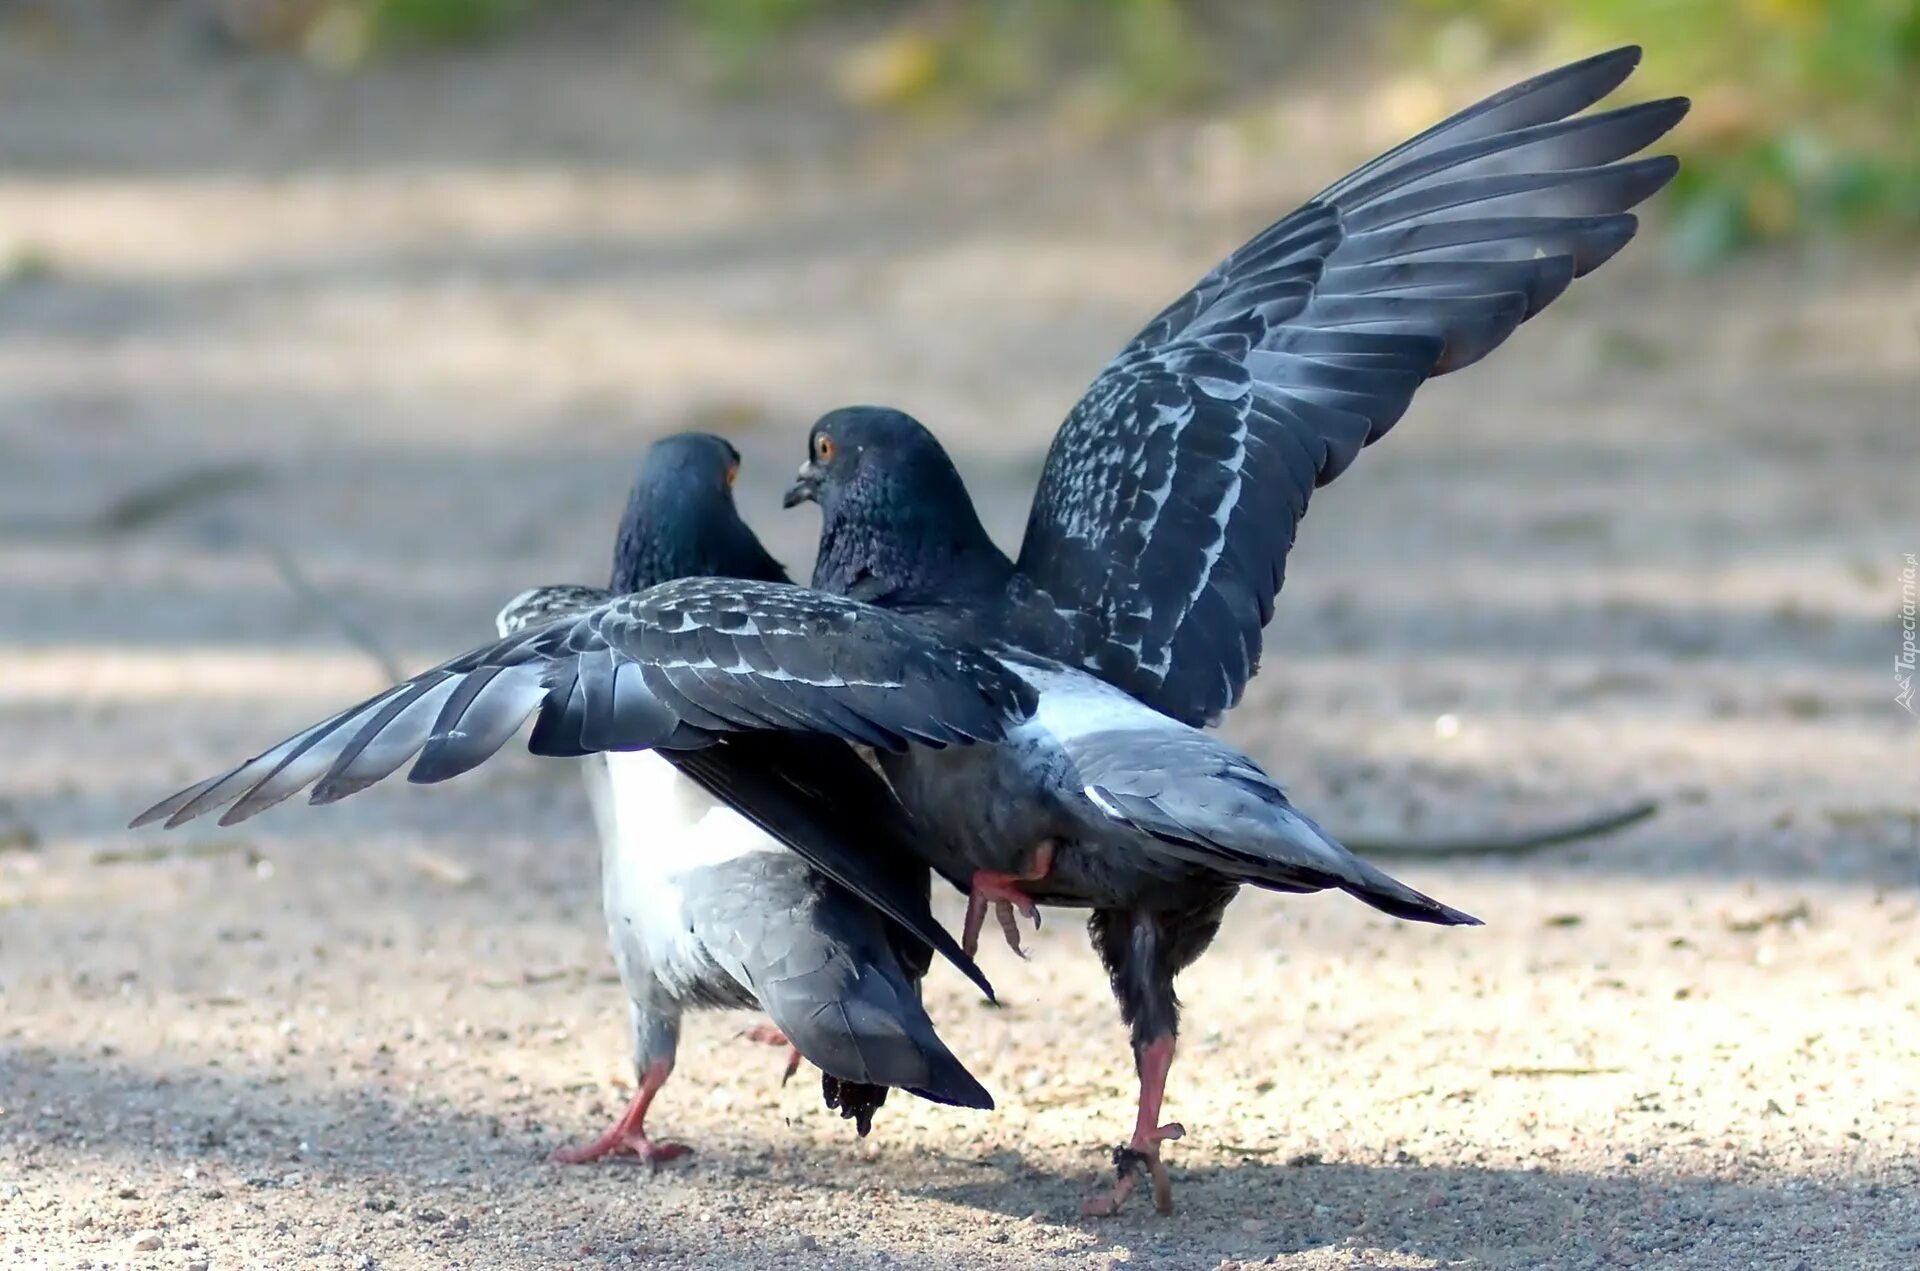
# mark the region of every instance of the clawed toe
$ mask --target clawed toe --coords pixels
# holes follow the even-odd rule
[[[1039,909],[1029,898],[1019,895],[1012,899],[992,898],[977,892],[970,896],[962,934],[962,948],[969,958],[977,954],[986,914],[990,908],[1009,948],[1023,959],[1029,957],[1029,952],[1023,943],[1018,918],[1022,913],[1031,920],[1037,932],[1041,924]]]
[[[649,1141],[640,1149],[634,1153],[640,1160],[652,1167],[656,1167],[668,1161],[692,1154],[693,1150],[689,1145],[676,1142],[653,1143]]]
[[[671,1058],[653,1062],[642,1073],[639,1087],[623,1114],[604,1134],[590,1143],[554,1150],[547,1159],[553,1164],[576,1165],[608,1158],[634,1158],[653,1167],[693,1151],[686,1144],[651,1141],[644,1129],[645,1117],[651,1103],[673,1070]]]
[[[689,1145],[671,1141],[655,1142],[642,1135],[631,1135],[615,1139],[605,1138],[590,1144],[557,1149],[547,1158],[550,1163],[568,1165],[584,1164],[604,1159],[629,1160],[655,1168],[666,1162],[693,1153]]]
[[[1159,1126],[1149,1137],[1114,1149],[1112,1157],[1117,1180],[1110,1187],[1082,1203],[1081,1214],[1088,1217],[1105,1217],[1118,1213],[1136,1186],[1143,1171],[1151,1178],[1156,1210],[1162,1214],[1170,1213],[1173,1207],[1170,1178],[1160,1154],[1160,1143],[1184,1137],[1184,1127],[1175,1122]]]
[[[977,953],[979,938],[987,910],[991,904],[1008,946],[1023,959],[1029,955],[1022,943],[1016,912],[1027,917],[1037,931],[1041,925],[1040,909],[1021,885],[1045,878],[1051,870],[1054,856],[1054,845],[1049,841],[1041,844],[1035,851],[1031,867],[1021,872],[1012,873],[978,870],[972,876],[962,942],[963,950],[970,958]]]
[[[1036,933],[1042,924],[1038,908],[1029,899],[1022,904],[1009,901],[998,901],[994,903],[994,912],[1008,947],[1024,960],[1030,957],[1030,951],[1023,945],[1017,915],[1022,913],[1031,920]]]

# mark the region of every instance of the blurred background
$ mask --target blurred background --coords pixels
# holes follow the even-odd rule
[[[1409,4],[954,0],[0,0],[0,1162],[0,1248],[12,1264],[619,1264],[1164,1265],[1783,1266],[1920,1264],[1915,1182],[1920,726],[1896,701],[1902,601],[1920,529],[1920,7],[1908,0],[1424,0]],[[1681,178],[1648,209],[1642,239],[1482,365],[1426,387],[1403,425],[1314,500],[1250,699],[1227,724],[1330,827],[1403,846],[1511,832],[1651,798],[1661,811],[1626,834],[1533,856],[1395,861],[1396,872],[1491,922],[1470,935],[1410,931],[1333,901],[1243,898],[1217,951],[1182,983],[1191,1014],[1173,1089],[1183,1218],[1083,1226],[1073,1209],[1130,1116],[1132,1076],[1104,984],[1070,914],[1048,924],[1031,965],[989,956],[1003,1010],[936,972],[936,1017],[1003,1106],[969,1119],[898,1101],[863,1145],[723,1019],[693,1025],[661,1123],[707,1150],[658,1179],[537,1164],[624,1102],[625,1022],[600,935],[594,849],[572,771],[513,755],[435,791],[380,788],[335,807],[165,835],[119,828],[151,800],[490,632],[497,605],[529,584],[603,580],[627,481],[651,438],[688,427],[725,433],[745,452],[741,506],[779,556],[804,575],[817,522],[777,505],[814,416],[848,401],[900,405],[947,438],[1002,543],[1014,544],[1051,431],[1107,356],[1227,250],[1370,155],[1522,76],[1623,41],[1648,47],[1621,100],[1689,93]]]

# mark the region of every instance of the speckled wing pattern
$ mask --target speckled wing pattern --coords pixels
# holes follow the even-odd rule
[[[1154,319],[1103,372],[1069,415],[1050,449],[1018,562],[1030,619],[1049,629],[1049,648],[1187,724],[1210,724],[1237,701],[1257,666],[1261,639],[1307,499],[1398,420],[1425,379],[1474,363],[1632,237],[1638,224],[1629,209],[1668,183],[1677,167],[1671,156],[1625,161],[1680,121],[1688,102],[1676,98],[1580,116],[1627,79],[1640,55],[1628,47],[1547,73],[1467,109],[1359,169],[1245,244]]]
[[[614,596],[608,589],[579,585],[548,585],[523,591],[510,600],[496,616],[496,628],[502,637],[582,614],[611,600]]]
[[[606,750],[697,749],[728,733],[766,731],[815,733],[888,750],[995,740],[1033,709],[1032,690],[986,653],[951,641],[910,619],[792,585],[690,577],[611,600],[572,617],[523,630],[444,663],[299,733],[233,769],[172,796],[135,818],[136,826],[163,819],[170,827],[231,803],[220,823],[242,821],[312,783],[311,803],[333,802],[387,777],[417,755],[407,779],[424,784],[448,779],[485,761],[534,715],[529,750],[541,755],[574,756]]]

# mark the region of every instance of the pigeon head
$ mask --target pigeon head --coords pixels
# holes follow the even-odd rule
[[[731,443],[710,434],[684,433],[660,439],[648,451],[629,498],[616,544],[611,589],[622,595],[681,577],[711,575],[786,582],[785,570],[770,557],[739,515],[732,492],[741,458]]]
[[[888,408],[857,405],[825,414],[809,431],[807,457],[783,500],[788,508],[809,500],[820,505],[823,525],[813,581],[815,588],[876,599],[955,598],[975,588],[991,590],[1004,586],[1013,566],[984,531],[958,470],[934,435],[910,415]]]

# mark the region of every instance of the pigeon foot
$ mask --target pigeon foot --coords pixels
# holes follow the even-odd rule
[[[1170,1178],[1160,1155],[1160,1142],[1182,1138],[1186,1132],[1180,1123],[1168,1123],[1156,1127],[1144,1138],[1137,1134],[1129,1144],[1112,1150],[1117,1181],[1105,1191],[1084,1201],[1080,1212],[1087,1217],[1110,1216],[1119,1212],[1135,1187],[1143,1171],[1152,1179],[1155,1209],[1163,1215],[1172,1211]]]
[[[632,1157],[653,1167],[691,1152],[691,1146],[675,1142],[654,1142],[644,1131],[644,1119],[651,1102],[672,1071],[672,1061],[655,1062],[643,1075],[640,1086],[622,1116],[599,1138],[587,1144],[555,1150],[548,1158],[551,1163],[572,1165],[586,1163],[610,1157]]]
[[[1052,868],[1054,845],[1050,839],[1036,848],[1031,866],[1025,871],[1010,873],[980,870],[973,875],[963,930],[962,948],[970,958],[977,953],[981,931],[987,910],[991,906],[1008,946],[1023,959],[1029,955],[1022,944],[1016,911],[1030,920],[1037,931],[1041,924],[1040,910],[1021,884],[1044,878]]]
[[[547,1157],[550,1163],[569,1165],[583,1164],[607,1158],[632,1158],[651,1167],[691,1153],[693,1149],[687,1144],[669,1141],[655,1142],[642,1132],[618,1133],[617,1127],[593,1142],[575,1147],[557,1149]]]
[[[1110,1216],[1120,1211],[1144,1172],[1152,1179],[1155,1209],[1163,1215],[1172,1212],[1171,1182],[1160,1154],[1160,1144],[1185,1137],[1185,1128],[1177,1122],[1158,1123],[1166,1079],[1174,1055],[1175,1038],[1169,1033],[1140,1048],[1137,1057],[1141,1088],[1136,1127],[1130,1143],[1113,1151],[1116,1181],[1110,1188],[1082,1203],[1081,1215],[1089,1217]]]

